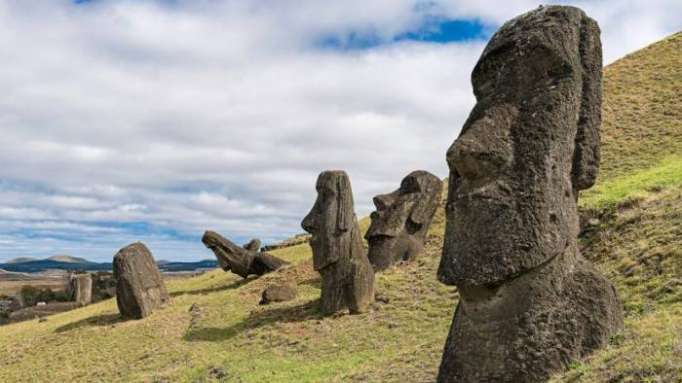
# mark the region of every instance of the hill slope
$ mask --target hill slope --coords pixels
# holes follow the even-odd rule
[[[120,322],[113,299],[49,318],[47,322],[30,321],[0,328],[0,381],[123,381],[340,382],[419,382],[433,381],[457,298],[456,290],[437,283],[435,273],[440,254],[444,219],[440,209],[432,227],[426,253],[414,263],[377,275],[377,289],[380,299],[369,314],[323,318],[316,311],[320,277],[311,269],[309,247],[303,244],[272,252],[295,265],[259,279],[244,279],[216,270],[193,279],[172,281],[169,286],[174,302],[145,320]],[[673,382],[682,380],[682,182],[681,161],[677,154],[682,146],[679,100],[682,34],[678,34],[623,59],[606,68],[602,171],[599,184],[580,201],[586,212],[599,219],[582,238],[583,250],[616,284],[626,307],[626,329],[609,347],[573,365],[569,371],[554,378],[558,382],[629,382],[652,381]],[[275,281],[296,282],[300,296],[292,302],[267,306],[257,305],[262,288]],[[188,311],[193,303],[199,309]]]
[[[56,262],[73,263],[91,263],[91,262],[83,258],[70,256],[66,255],[56,255],[54,256],[48,257],[47,260],[58,261]]]

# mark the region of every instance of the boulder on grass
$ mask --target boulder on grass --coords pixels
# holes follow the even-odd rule
[[[295,288],[289,285],[281,284],[274,285],[270,285],[263,291],[262,296],[260,303],[262,305],[271,303],[276,302],[280,302],[289,301],[295,299],[297,295],[297,292]]]
[[[123,248],[115,255],[113,263],[113,272],[116,283],[116,298],[119,311],[124,318],[140,319],[146,317],[170,300],[169,296],[158,268],[152,255],[146,246],[139,241]]]

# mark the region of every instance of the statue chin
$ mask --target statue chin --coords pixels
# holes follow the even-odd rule
[[[369,246],[369,252],[368,254],[369,260],[375,272],[387,269],[389,267],[393,264],[395,259],[394,250],[397,240],[395,236],[375,235],[368,238]]]

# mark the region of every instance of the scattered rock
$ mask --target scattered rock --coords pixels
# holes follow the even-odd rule
[[[316,186],[318,197],[311,211],[302,221],[303,229],[312,234],[311,245],[313,252],[313,268],[322,275],[321,297],[320,301],[321,311],[325,314],[332,314],[348,307],[353,314],[367,311],[374,300],[374,273],[364,249],[353,205],[353,199],[350,181],[346,173],[342,171],[325,171],[319,175]]]
[[[369,251],[368,258],[375,272],[384,270],[396,263],[404,261],[413,261],[424,249],[424,241],[434,215],[440,203],[442,190],[442,181],[434,175],[422,170],[409,173],[402,181],[399,188],[391,193],[375,196],[373,200],[376,210],[370,215],[371,224],[365,236],[369,244]]]
[[[608,343],[608,339],[623,327],[622,306],[611,283],[580,255],[577,245],[578,219],[576,204],[578,192],[593,186],[598,171],[601,115],[601,48],[598,25],[576,7],[546,6],[522,15],[503,25],[490,40],[472,74],[472,82],[478,102],[447,154],[450,171],[446,231],[438,278],[444,283],[457,286],[461,296],[446,343],[437,381],[441,383],[462,382],[545,382],[553,372],[566,368],[569,363]]]
[[[140,319],[149,315],[156,309],[160,307],[170,299],[161,275],[149,250],[144,244],[137,242],[121,249],[115,256],[113,263],[113,274],[116,281],[116,298],[119,311],[124,318],[131,318]]]
[[[377,302],[384,303],[382,304],[386,304],[390,303],[390,298],[387,296],[383,294],[376,294],[375,298]]]
[[[297,292],[295,288],[289,285],[270,285],[262,292],[262,296],[260,304],[263,305],[275,302],[282,302],[292,300],[296,298]]]
[[[227,372],[223,368],[219,367],[211,367],[208,372],[209,377],[220,380],[225,379],[229,376]]]

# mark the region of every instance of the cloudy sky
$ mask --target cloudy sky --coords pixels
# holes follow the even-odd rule
[[[147,243],[157,259],[182,260],[213,258],[199,241],[204,229],[215,229],[239,243],[256,236],[268,243],[301,232],[299,222],[314,202],[316,174],[325,169],[345,169],[352,179],[358,216],[371,212],[371,196],[394,189],[405,174],[416,169],[426,169],[442,177],[447,175],[444,153],[457,134],[474,101],[469,82],[470,72],[487,39],[505,20],[536,7],[538,2],[521,0],[491,1],[458,0],[428,1],[368,0],[324,1],[294,0],[182,0],[132,1],[0,0],[0,201],[0,261],[19,256],[44,257],[62,253],[106,262],[121,247],[137,239]],[[682,1],[622,1],[569,2],[582,7],[601,24],[606,64],[682,28]]]

